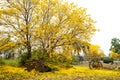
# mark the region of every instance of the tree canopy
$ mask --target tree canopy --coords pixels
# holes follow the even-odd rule
[[[1,2],[0,11],[0,26],[4,27],[7,32],[12,38],[12,40],[17,44],[15,45],[20,45],[24,48],[24,52],[27,52],[27,57],[30,58],[31,56],[31,52],[34,50],[38,49],[48,54],[49,57],[51,53],[56,51],[57,49],[57,52],[63,51],[63,52],[68,49],[70,50],[68,51],[72,51],[74,45],[72,44],[77,43],[84,45],[84,43],[90,42],[91,39],[96,30],[95,25],[94,27],[95,22],[91,17],[90,15],[86,13],[86,8],[79,7],[73,3],[70,3],[66,1],[62,0],[7,0]]]

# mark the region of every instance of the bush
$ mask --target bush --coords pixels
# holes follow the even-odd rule
[[[80,60],[79,56],[73,55],[72,56],[72,64],[76,65],[80,63]]]
[[[113,58],[107,57],[103,57],[102,59],[103,63],[113,63]]]
[[[28,53],[24,53],[19,57],[20,61],[19,62],[20,66],[22,66],[26,67],[29,62],[34,60],[38,60],[42,58],[42,60],[43,58],[45,62],[48,58],[48,57],[47,53],[44,52],[38,49],[39,50],[34,50],[31,52],[31,56],[28,60],[28,57],[27,59]]]
[[[23,66],[26,67],[28,62],[29,62],[29,59],[27,59],[27,53],[22,54],[19,58],[19,66]]]
[[[61,54],[55,54],[53,55],[46,61],[52,64],[61,64],[65,63],[66,64],[70,64],[71,63],[71,59],[70,61],[69,57],[65,56],[67,55]]]
[[[45,60],[48,59],[48,54],[46,52],[42,52],[44,51],[37,49],[39,50],[33,50],[31,54],[32,55],[31,60],[32,60],[36,59],[34,60],[38,59],[37,60],[42,58],[43,59]]]

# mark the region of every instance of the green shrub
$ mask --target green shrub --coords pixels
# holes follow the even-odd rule
[[[25,53],[23,54],[19,57],[19,66],[24,66],[25,67],[29,61],[29,59],[27,59],[27,55],[26,57],[27,53]]]
[[[73,55],[72,56],[72,64],[79,64],[80,62],[79,56]]]
[[[67,56],[63,54],[55,54],[53,55],[46,61],[53,64],[64,64],[62,63],[70,64],[71,62],[71,60],[67,58]]]
[[[42,51],[38,49],[39,50],[33,50],[31,54],[32,55],[31,60],[38,60],[42,58],[43,60],[44,58],[44,61],[48,59],[48,54],[47,53]]]
[[[102,59],[103,63],[113,63],[113,58],[107,57],[103,57]]]
[[[44,52],[38,49],[39,50],[34,50],[31,52],[31,56],[28,60],[27,55],[29,54],[25,53],[23,54],[19,57],[20,61],[19,59],[19,65],[22,66],[26,67],[29,62],[35,60],[43,59],[45,63],[47,59],[48,61],[48,57],[47,53]]]

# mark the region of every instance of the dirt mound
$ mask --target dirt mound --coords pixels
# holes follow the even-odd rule
[[[25,70],[30,71],[34,69],[37,71],[42,72],[47,72],[51,71],[51,68],[43,63],[43,60],[32,60],[34,61],[30,61],[27,65],[27,69]]]

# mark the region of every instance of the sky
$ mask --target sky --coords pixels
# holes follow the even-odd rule
[[[120,39],[120,27],[119,29],[120,25],[120,0],[70,0],[68,1],[72,1],[76,3],[77,5],[78,3],[78,6],[82,7],[87,8],[87,13],[91,15],[92,19],[96,21],[95,27],[98,29],[100,29],[100,32],[96,32],[92,39],[91,43],[96,44],[101,46],[101,49],[103,49],[105,54],[108,56],[109,54],[110,45],[111,41],[112,38],[116,38],[115,37]]]

